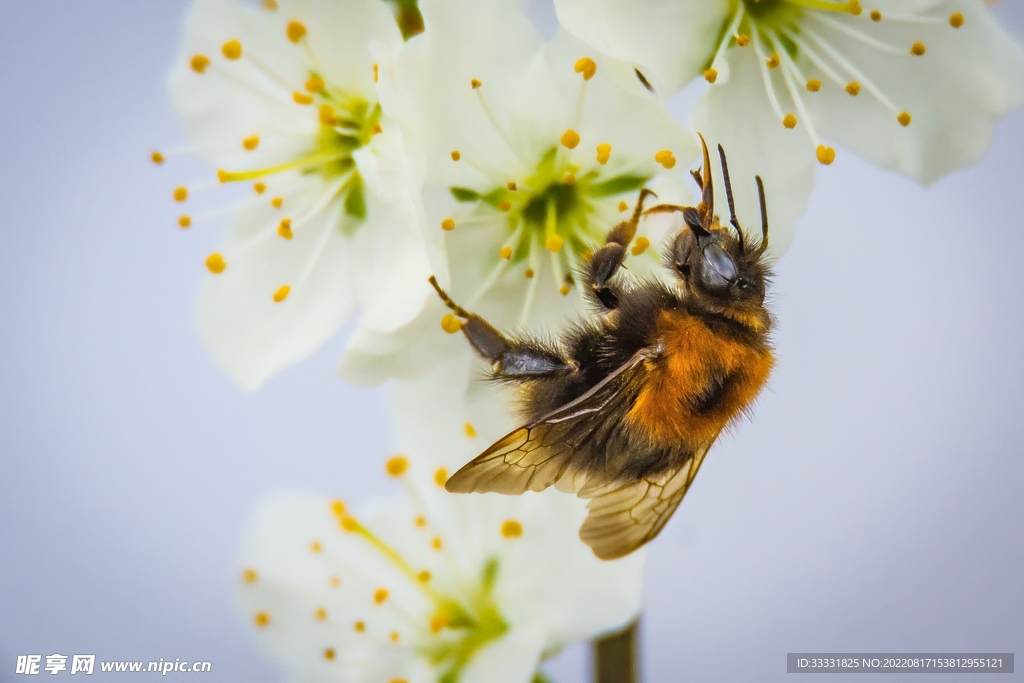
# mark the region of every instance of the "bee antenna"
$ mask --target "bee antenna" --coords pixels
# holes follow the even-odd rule
[[[467,319],[470,317],[469,312],[457,305],[443,289],[439,285],[434,275],[431,275],[428,280],[447,307],[460,317]]]
[[[698,133],[701,141],[703,150],[702,199],[701,203],[703,211],[703,217],[702,228],[705,233],[709,233],[711,225],[714,219],[714,196],[709,154],[706,142],[702,134]]]
[[[694,207],[684,207],[679,205],[669,204],[660,204],[644,211],[643,215],[647,215],[657,213],[665,213],[678,212],[683,214],[685,224],[699,237],[708,237],[711,233],[704,229],[701,213]]]
[[[769,240],[768,227],[768,221],[765,194],[763,182],[760,176],[756,176],[756,181],[758,188],[760,209],[762,224],[762,239],[758,254],[763,254],[767,249]]]
[[[730,213],[730,222],[736,231],[739,244],[739,248],[741,253],[745,251],[744,235],[736,216],[733,192],[725,153],[721,144],[719,144],[718,149],[721,161],[727,197]]]

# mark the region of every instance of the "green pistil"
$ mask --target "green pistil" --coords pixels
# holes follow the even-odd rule
[[[552,147],[542,157],[534,173],[513,189],[503,186],[484,192],[458,187],[449,188],[456,201],[467,203],[481,202],[496,210],[507,214],[506,222],[509,238],[518,235],[512,245],[511,263],[526,261],[534,249],[538,249],[558,245],[578,257],[600,240],[608,226],[595,224],[593,218],[596,211],[595,200],[638,190],[648,180],[649,176],[625,175],[605,177],[597,170],[591,170],[579,176],[580,167],[565,160],[558,147]]]
[[[337,194],[343,199],[345,214],[361,220],[366,218],[366,201],[363,181],[356,168],[353,153],[367,144],[378,131],[382,111],[380,105],[347,95],[339,89],[327,87],[314,94],[313,106],[318,112],[320,127],[313,148],[300,157],[276,166],[245,171],[218,171],[220,182],[231,182],[255,179],[298,168],[303,175],[321,175],[327,182],[346,177]],[[311,73],[312,79],[324,80],[317,73]]]
[[[498,575],[499,565],[497,558],[491,558],[486,563],[482,572],[480,587],[466,607],[452,600],[445,600],[440,604],[441,612],[446,618],[445,627],[450,633],[450,637],[430,646],[425,653],[431,664],[444,668],[438,683],[458,683],[466,665],[474,654],[488,643],[502,636],[508,629],[508,625],[498,610],[493,597],[493,589]]]

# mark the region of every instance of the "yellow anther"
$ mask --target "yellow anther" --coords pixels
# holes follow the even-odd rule
[[[205,260],[205,264],[209,271],[214,274],[221,274],[226,268],[226,262],[223,256],[219,253],[216,252],[209,255]]]
[[[319,121],[323,125],[331,126],[335,125],[337,121],[333,107],[328,104],[322,104],[319,109],[318,114]]]
[[[361,621],[356,621],[354,624],[354,630],[359,633],[365,632],[365,622]]]
[[[477,436],[477,432],[475,428],[471,423],[467,421],[464,425],[464,432],[466,436],[470,438],[474,438]]]
[[[336,655],[334,648],[326,648],[324,651],[324,658],[329,661],[334,660]]]
[[[527,268],[524,273],[525,277],[528,279],[534,278],[535,274],[534,270],[531,268]]]
[[[264,9],[268,11],[277,11],[278,7],[276,0],[262,0],[261,4]]]
[[[819,162],[824,165],[831,165],[835,159],[836,155],[834,148],[823,145],[818,145],[816,152],[816,156]]]
[[[517,185],[515,181],[509,181],[506,185],[507,189],[510,191],[517,191]]]
[[[400,634],[396,631],[392,631],[389,635],[389,639],[393,642],[398,642],[400,638]]]
[[[965,21],[963,14],[959,12],[955,12],[950,15],[949,22],[950,26],[957,29],[964,25]]]
[[[628,208],[628,204],[624,201],[620,201],[617,208],[619,212],[623,212],[627,210]]]
[[[440,487],[444,487],[448,477],[447,468],[441,467],[435,471],[434,478],[434,482]]]
[[[242,582],[251,584],[257,582],[258,578],[258,574],[255,569],[247,568],[242,573]]]
[[[713,68],[709,68],[703,72],[703,76],[706,81],[711,84],[715,83],[717,79],[718,75],[718,71]]]
[[[455,221],[449,217],[442,220],[441,225],[442,229],[446,231],[451,231],[455,229]]]
[[[383,603],[388,599],[389,593],[387,589],[383,588],[378,588],[375,592],[373,598],[375,603],[379,605]]]
[[[417,516],[414,521],[415,525],[419,528],[422,528],[426,526],[426,521],[425,517],[421,516]]]
[[[523,532],[522,524],[519,521],[510,519],[503,522],[501,529],[501,535],[505,538],[517,538],[522,536]]]
[[[571,286],[568,284],[564,284],[559,288],[559,292],[564,296],[567,296],[571,290]]]
[[[474,90],[482,86],[482,82],[480,80],[473,78],[475,79],[471,79],[471,86]]]
[[[848,11],[851,15],[855,16],[859,16],[863,11],[861,6],[859,0],[849,0],[849,6]]]
[[[290,292],[290,285],[283,285],[274,292],[272,296],[272,300],[276,303],[280,303],[284,301],[289,296]]]
[[[904,111],[899,114],[897,118],[898,122],[904,127],[906,127],[910,125],[912,121],[912,116],[908,112]]]
[[[602,143],[596,146],[596,151],[597,155],[596,158],[599,164],[604,165],[609,161],[612,147],[609,143]]]
[[[577,60],[574,65],[574,71],[583,75],[584,80],[590,80],[595,75],[597,68],[596,64],[590,57],[584,57]]]
[[[312,541],[310,544],[310,551],[315,554],[317,554],[321,552],[323,548],[321,543],[318,541]]]
[[[872,10],[870,13],[870,18],[875,22],[880,22],[882,19],[882,13],[877,10]]]
[[[186,229],[191,226],[191,217],[188,215],[183,215],[179,217],[178,222],[179,227]]]
[[[307,34],[307,30],[304,24],[296,20],[291,20],[287,25],[286,32],[288,39],[292,42],[298,44]]]
[[[449,619],[447,615],[443,613],[439,613],[431,618],[430,629],[432,633],[438,633],[449,624]]]
[[[431,544],[433,549],[437,550],[441,550],[443,547],[443,543],[442,538],[438,536],[433,538]]]
[[[373,75],[373,81],[376,83],[379,79],[379,66],[376,62],[372,65]]]
[[[283,197],[273,197],[270,203],[273,207],[277,209],[281,209],[283,202]]]
[[[797,119],[795,115],[791,113],[787,113],[784,117],[782,121],[783,125],[788,129],[792,129],[796,127],[797,123]]]
[[[287,240],[293,239],[294,235],[291,226],[291,218],[282,218],[277,229],[277,234],[281,237]]]
[[[564,239],[560,236],[556,234],[551,234],[546,237],[545,246],[550,252],[556,253],[560,251],[564,243]]]
[[[192,57],[190,61],[190,67],[195,73],[203,74],[209,65],[210,63],[210,59],[204,55],[198,54]]]
[[[239,40],[231,40],[224,43],[221,49],[223,56],[230,60],[238,60],[242,55],[242,46]]]
[[[511,246],[503,246],[499,254],[502,259],[509,260],[511,257],[513,252]]]
[[[334,588],[340,587],[341,583],[340,578],[336,576],[332,576],[329,580],[329,584]]]
[[[506,199],[501,201],[498,208],[502,211],[506,212],[510,211],[512,205],[511,201]]]
[[[346,511],[346,507],[344,501],[338,499],[334,499],[331,504],[331,511],[333,515],[339,516],[344,515]]]
[[[749,35],[745,34],[740,34],[736,36],[736,42],[739,47],[745,47],[750,44],[751,39]]]
[[[343,531],[354,532],[359,528],[359,522],[353,517],[346,515],[340,518],[339,525]]]
[[[188,192],[187,188],[182,186],[174,189],[173,195],[173,199],[177,202],[183,202],[187,200],[188,196]]]
[[[258,147],[260,140],[259,136],[255,135],[243,139],[242,143],[243,149],[250,151],[254,150]]]
[[[262,194],[266,189],[265,183],[261,182],[256,182],[253,186],[254,191],[258,194]]]
[[[293,101],[297,104],[305,106],[312,104],[314,100],[313,97],[305,93],[298,92],[294,92],[292,96]]]
[[[914,56],[923,56],[926,52],[926,46],[921,42],[915,42],[911,47],[910,54]]]
[[[806,84],[806,89],[811,92],[819,92],[822,86],[822,82],[817,79],[809,79]]]
[[[454,334],[460,331],[463,325],[462,321],[453,314],[449,313],[444,316],[441,321],[441,327],[447,334]]]
[[[382,126],[378,123],[374,125],[373,132],[374,135],[380,134],[384,131],[383,130]]]
[[[777,53],[772,53],[768,59],[766,60],[766,64],[769,69],[777,68],[780,64],[780,59]]]
[[[254,618],[255,623],[258,627],[263,628],[267,626],[270,622],[270,617],[269,613],[265,612],[257,612]]]
[[[220,183],[226,183],[231,181],[231,174],[223,169],[219,169],[217,172],[217,178]]]
[[[861,90],[861,85],[856,81],[852,81],[846,85],[845,90],[848,94],[852,96],[858,96]]]
[[[461,152],[458,150],[452,150],[450,154],[452,160],[458,162],[461,158]]]
[[[566,173],[563,179],[563,183],[567,185],[571,185],[575,183],[576,178],[575,178],[574,174],[570,173]]]
[[[408,459],[402,455],[396,455],[386,461],[385,468],[388,475],[396,478],[401,476],[407,471],[409,464]]]
[[[157,165],[164,164],[165,158],[159,151],[155,151],[151,154],[150,158],[153,163]]]
[[[316,610],[315,615],[316,619],[322,621],[326,620],[327,612],[325,608],[321,607]]]
[[[388,683],[408,683],[407,679],[390,679]]]
[[[631,247],[631,254],[634,256],[638,256],[644,253],[650,247],[650,240],[646,237],[642,236],[635,239],[632,249]]]
[[[563,133],[560,139],[561,144],[570,149],[574,149],[580,143],[580,136],[576,131],[569,129]]]
[[[672,152],[668,149],[657,152],[654,157],[654,160],[666,169],[672,169],[676,164],[676,160]]]
[[[305,82],[304,87],[308,93],[314,94],[322,91],[326,85],[324,81],[319,75],[313,75]]]

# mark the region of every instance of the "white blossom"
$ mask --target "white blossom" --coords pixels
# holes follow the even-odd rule
[[[171,96],[191,146],[217,168],[217,183],[248,185],[241,204],[181,216],[179,224],[186,228],[228,214],[234,223],[223,245],[206,259],[208,273],[202,289],[198,317],[199,332],[217,362],[246,389],[257,389],[267,378],[306,357],[330,337],[355,310],[364,310],[367,323],[384,330],[403,324],[420,311],[426,296],[417,285],[429,274],[413,198],[420,183],[408,162],[399,129],[381,112],[376,91],[377,66],[368,48],[373,40],[384,53],[403,44],[391,12],[378,0],[282,0],[264,3],[262,8],[234,0],[196,0],[188,16],[181,51],[171,77]],[[176,199],[202,203],[203,184],[176,189]]]
[[[655,186],[664,201],[688,201],[678,176],[696,156],[696,141],[634,77],[631,67],[599,55],[563,31],[546,43],[514,3],[491,0],[425,0],[420,3],[427,31],[406,43],[393,63],[381,62],[381,100],[386,112],[397,120],[424,177],[424,229],[434,272],[460,304],[475,311],[502,329],[517,328],[554,333],[583,308],[583,298],[574,276],[583,254],[601,245],[608,230],[631,214],[640,186]],[[357,382],[374,382],[388,376],[415,377],[441,352],[466,351],[464,340],[443,340],[438,325],[446,312],[435,299],[414,323],[393,333],[362,324],[343,360],[342,374]],[[627,267],[637,274],[660,266],[660,243],[677,220],[643,220]],[[444,328],[456,332],[458,324],[448,315]]]
[[[730,160],[734,178],[758,172],[764,177],[773,224],[772,248],[782,246],[778,233],[788,233],[793,220],[803,212],[812,186],[815,163],[830,165],[837,157],[832,140],[882,168],[894,170],[925,184],[979,159],[990,143],[993,125],[1024,98],[1024,51],[992,18],[980,0],[875,0],[865,8],[856,0],[554,0],[561,24],[580,38],[609,55],[635,63],[664,95],[671,95],[702,75],[710,84],[693,111],[691,126],[733,152]],[[736,189],[740,214],[756,215],[756,196],[742,184]]]
[[[300,682],[403,683],[529,683],[541,659],[558,651],[562,646],[626,624],[639,611],[643,552],[615,562],[601,562],[575,536],[585,512],[579,500],[554,492],[517,497],[449,495],[442,488],[446,472],[402,455],[387,461],[386,471],[406,484],[405,497],[371,500],[364,514],[354,515],[343,501],[298,494],[279,495],[260,510],[246,546],[239,593],[246,621],[291,680]]]

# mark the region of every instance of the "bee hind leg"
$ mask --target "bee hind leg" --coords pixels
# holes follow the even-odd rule
[[[491,363],[496,377],[512,379],[518,378],[527,379],[571,370],[575,367],[555,351],[538,342],[528,339],[510,339],[481,317],[466,310],[454,302],[438,284],[432,275],[429,280],[446,306],[462,319],[460,329],[478,355]]]
[[[618,224],[607,233],[604,247],[596,251],[584,267],[584,276],[588,293],[599,305],[608,310],[613,310],[618,307],[619,288],[610,283],[624,261],[629,246],[635,235],[643,210],[643,205],[647,196],[657,196],[650,190],[645,188],[640,191],[638,200],[631,218]]]

